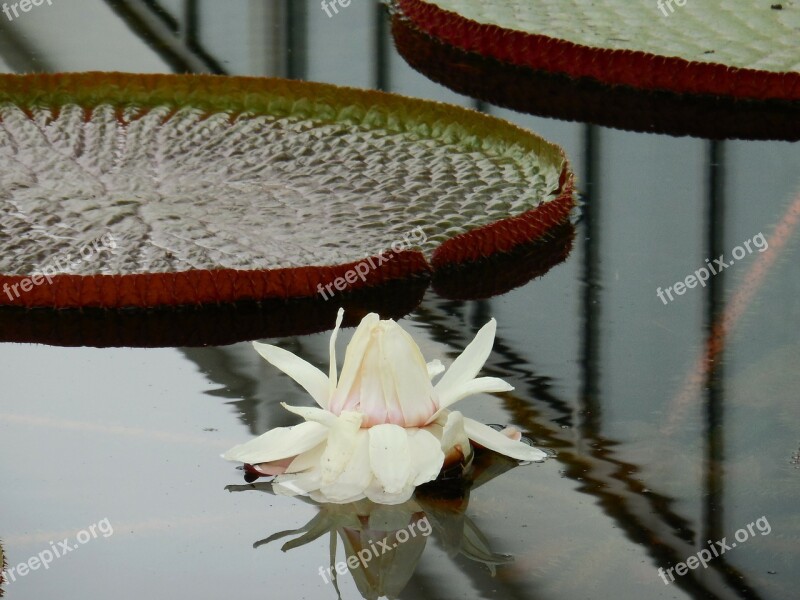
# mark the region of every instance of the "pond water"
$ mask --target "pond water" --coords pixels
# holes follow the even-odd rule
[[[444,482],[402,506],[326,506],[270,493],[265,485],[248,486],[241,471],[219,454],[271,428],[298,422],[279,404],[308,405],[306,392],[255,354],[246,332],[221,345],[153,348],[83,348],[67,317],[49,325],[50,341],[68,336],[71,347],[41,343],[1,343],[0,459],[0,538],[9,569],[37,556],[50,564],[14,576],[2,586],[8,599],[85,598],[333,598],[331,538],[338,563],[392,531],[398,546],[375,559],[367,577],[337,576],[340,597],[477,598],[794,598],[798,587],[800,451],[800,337],[800,279],[794,262],[800,258],[800,148],[796,143],[671,137],[518,113],[456,94],[410,68],[393,48],[387,15],[373,2],[358,0],[330,18],[317,2],[80,2],[43,5],[0,27],[0,63],[6,72],[110,70],[153,72],[200,70],[246,75],[273,75],[385,90],[475,108],[532,130],[563,147],[575,173],[580,196],[571,251],[564,261],[510,291],[475,300],[452,300],[429,288],[421,302],[400,320],[428,358],[451,362],[492,316],[498,323],[496,343],[482,372],[513,384],[514,392],[469,397],[458,409],[482,423],[515,425],[554,458],[521,467],[486,454],[477,457],[473,482]],[[329,332],[268,339],[323,368],[327,365]],[[679,294],[674,286],[720,256],[730,267]],[[282,551],[282,545],[303,532],[264,541],[278,533],[303,529],[314,519],[309,539]],[[348,327],[338,338],[340,358],[353,330]],[[5,314],[0,321],[8,328],[19,316]],[[696,565],[682,576],[676,564]],[[672,300],[657,291],[673,287]]]

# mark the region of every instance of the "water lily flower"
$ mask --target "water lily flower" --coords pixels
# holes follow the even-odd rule
[[[427,363],[412,337],[392,320],[382,320],[373,312],[363,318],[347,348],[341,374],[337,372],[335,345],[344,312],[340,308],[330,343],[329,375],[297,356],[277,346],[253,342],[260,355],[300,384],[317,403],[317,407],[282,406],[306,420],[294,427],[279,427],[228,451],[223,458],[248,464],[260,475],[273,475],[276,492],[289,495],[306,494],[318,502],[350,503],[366,497],[376,503],[396,504],[408,501],[417,486],[436,479],[443,467],[457,461],[470,461],[473,443],[518,460],[541,461],[548,455],[520,441],[520,433],[511,427],[500,432],[448,408],[456,402],[472,394],[513,390],[512,386],[497,377],[475,377],[487,359],[495,338],[496,320],[489,321],[447,371],[438,359]],[[431,379],[445,372],[434,386]]]

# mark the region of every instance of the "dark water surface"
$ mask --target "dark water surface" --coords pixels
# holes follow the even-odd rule
[[[105,70],[165,72],[190,70],[280,76],[375,88],[474,107],[531,129],[564,148],[576,174],[583,204],[576,217],[574,248],[567,259],[544,275],[498,297],[465,302],[443,299],[430,289],[421,304],[400,323],[417,339],[426,358],[453,359],[491,316],[498,320],[498,337],[483,374],[504,378],[516,387],[512,393],[466,398],[458,410],[485,423],[516,424],[556,459],[520,467],[492,463],[486,468],[497,478],[446,500],[434,492],[416,504],[374,517],[401,525],[425,515],[434,526],[429,539],[415,538],[422,559],[399,558],[384,571],[408,583],[400,598],[463,598],[795,598],[798,586],[800,450],[799,364],[800,236],[794,229],[800,186],[800,148],[795,142],[719,141],[631,132],[516,113],[457,95],[412,70],[392,48],[388,20],[371,1],[357,0],[330,19],[316,2],[107,2],[81,0],[38,7],[14,22],[0,22],[0,69],[7,72]],[[252,546],[277,532],[301,528],[321,512],[311,504],[250,489],[229,492],[225,486],[245,484],[241,472],[218,456],[228,448],[270,429],[298,422],[278,404],[307,405],[308,396],[243,342],[214,348],[68,348],[29,344],[0,344],[0,538],[10,567],[67,541],[78,549],[5,585],[7,598],[336,598],[336,589],[318,573],[330,564],[328,534],[283,553],[280,540]],[[718,255],[729,256],[747,240],[753,250],[712,279],[664,304],[655,291],[683,280]],[[327,333],[271,340],[320,366],[327,365]],[[667,586],[658,573],[724,540],[730,548]],[[324,530],[336,530],[347,516],[345,509],[323,509]],[[339,577],[342,598],[362,597],[351,576]],[[710,334],[715,341],[713,369],[700,369]],[[339,336],[340,358],[352,330]],[[159,17],[144,5],[164,7]],[[346,559],[340,543],[335,560]]]

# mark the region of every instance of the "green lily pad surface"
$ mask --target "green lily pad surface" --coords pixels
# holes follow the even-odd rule
[[[456,107],[385,94],[280,80],[202,76],[145,76],[93,73],[0,77],[0,283],[16,284],[47,266],[55,266],[54,276],[18,297],[0,294],[0,303],[29,306],[144,306],[309,296],[360,261],[393,249],[392,261],[373,261],[364,278],[351,283],[353,288],[430,269],[432,265],[465,262],[535,240],[564,220],[572,205],[571,178],[563,152],[557,146],[505,122]],[[86,245],[105,235],[115,244],[84,251]]]

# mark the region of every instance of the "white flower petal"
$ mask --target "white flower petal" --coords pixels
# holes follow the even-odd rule
[[[468,458],[471,453],[471,446],[465,430],[463,415],[459,411],[454,411],[447,414],[447,419],[443,428],[440,443],[441,449],[446,453],[458,446],[459,446],[463,455]]]
[[[468,396],[480,393],[488,393],[509,391],[515,388],[501,379],[493,377],[483,377],[459,382],[447,388],[444,392],[439,394],[439,411],[448,407],[460,400]],[[431,418],[435,419],[437,415]]]
[[[329,428],[315,422],[305,422],[292,427],[281,427],[273,429],[260,436],[244,444],[239,445],[226,452],[223,456],[226,460],[236,461],[251,464],[255,464],[273,461],[296,456],[313,448],[328,436]]]
[[[362,415],[356,412],[344,411],[336,420],[334,424],[329,430],[327,445],[320,461],[321,469],[321,484],[326,485],[332,483],[343,471],[349,462],[356,446],[357,437],[362,421]]]
[[[321,458],[326,446],[325,442],[319,444],[312,449],[302,453],[294,458],[285,471],[286,474],[300,473],[312,469],[318,470],[320,465]]]
[[[429,379],[432,379],[438,375],[445,371],[445,367],[442,362],[438,359],[434,359],[426,364]]]
[[[414,486],[410,484],[406,486],[396,493],[388,493],[377,480],[373,480],[372,484],[366,491],[366,497],[371,501],[378,504],[386,504],[390,505],[397,504],[401,504],[408,501],[412,496],[415,490]]]
[[[424,425],[427,420],[438,408],[425,361],[419,348],[411,336],[398,325],[390,321],[385,326],[381,340],[381,354],[383,371],[388,374],[392,389],[385,390],[387,402],[394,399],[401,414],[401,421],[392,419],[391,422],[409,427]]]
[[[444,414],[438,417],[437,422],[425,427],[425,429],[431,431],[440,441],[441,448],[445,455],[444,466],[448,467],[458,463],[463,464],[469,464],[473,455],[473,448],[464,428],[464,416],[459,412],[445,410]]]
[[[292,406],[282,402],[281,405],[288,411],[298,415],[307,421],[311,421],[319,423],[327,427],[332,427],[337,417],[332,413],[323,409],[315,407],[302,407]]]
[[[318,470],[312,470],[300,474],[282,475],[277,476],[273,482],[272,490],[278,495],[288,496],[305,495],[318,489],[320,481],[320,475]]]
[[[455,360],[439,381],[435,388],[440,397],[451,387],[474,378],[483,366],[488,357],[493,345],[496,329],[496,321],[493,317],[489,322],[480,329],[473,340]]]
[[[329,383],[328,398],[331,398],[336,389],[338,381],[336,354],[336,341],[343,318],[344,310],[343,308],[339,308],[334,330],[333,331],[329,343]]]
[[[391,495],[396,494],[404,490],[411,475],[411,458],[407,433],[405,429],[397,425],[391,424],[383,424],[369,428],[369,450],[371,466],[376,480],[387,494]]]
[[[372,327],[380,320],[379,316],[375,313],[369,313],[362,320],[352,337],[347,347],[343,365],[337,385],[335,396],[338,404],[342,404],[349,394],[351,389],[355,383],[360,369],[363,357],[370,340]]]
[[[288,351],[273,345],[253,342],[253,346],[259,354],[271,364],[289,376],[308,392],[321,408],[327,409],[329,396],[329,379],[321,370],[299,357]]]
[[[367,429],[360,429],[356,434],[356,440],[351,458],[342,472],[331,484],[322,484],[319,491],[327,497],[329,502],[344,502],[358,496],[364,497],[365,491],[372,481],[373,475],[370,464],[369,443],[369,434]]]
[[[438,439],[430,433],[422,429],[408,430],[408,441],[410,453],[411,471],[409,482],[414,487],[436,479],[442,468],[445,457]]]
[[[513,440],[488,426],[469,418],[464,418],[465,431],[470,439],[484,447],[514,459],[528,461],[542,461],[548,457],[542,450],[530,446],[522,442]]]
[[[393,384],[390,370],[384,364],[378,343],[371,343],[365,348],[356,384],[351,390],[343,405],[339,405],[340,409],[357,410],[364,414],[366,427],[391,421],[390,407],[386,400],[394,395]],[[396,420],[402,419],[402,414],[398,405],[394,411]]]
[[[330,498],[320,490],[310,491],[309,498],[315,502],[320,503],[324,503],[347,504],[359,501],[367,496],[363,493],[358,494],[351,497],[339,500],[334,500]]]

